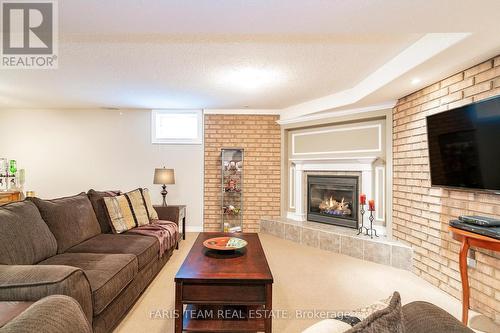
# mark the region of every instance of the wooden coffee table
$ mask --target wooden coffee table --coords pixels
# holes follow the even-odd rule
[[[270,333],[272,324],[272,288],[273,278],[257,233],[240,233],[236,234],[220,233],[200,233],[184,262],[175,277],[176,288],[175,305],[176,314],[184,314],[176,316],[175,323],[175,332],[263,332]],[[203,241],[211,237],[233,236],[245,239],[248,243],[246,248],[225,254],[207,249],[203,246]]]

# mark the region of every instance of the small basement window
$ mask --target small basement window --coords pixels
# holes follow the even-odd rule
[[[157,144],[202,144],[203,138],[203,110],[152,110],[152,143]]]

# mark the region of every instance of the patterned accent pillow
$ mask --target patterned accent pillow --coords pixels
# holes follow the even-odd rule
[[[365,319],[344,333],[373,333],[377,332],[392,333],[404,333],[405,329],[404,329],[402,309],[400,296],[398,292],[394,292],[389,304],[386,308],[375,312],[370,315]]]
[[[342,315],[333,319],[339,320],[352,326],[354,326],[360,322],[364,320],[372,314],[378,311],[386,308],[389,304],[393,296],[392,295],[385,299],[377,301],[374,303],[365,307],[359,308],[353,311],[347,312]]]
[[[129,205],[128,198],[124,195],[120,195],[113,197],[105,197],[103,198],[109,217],[112,229],[114,233],[122,233],[135,227],[135,222],[132,211]]]
[[[125,195],[129,200],[130,205],[135,220],[136,226],[141,226],[149,224],[149,218],[145,203],[140,189],[138,189],[125,193]]]
[[[157,213],[152,204],[151,198],[150,195],[150,191],[146,188],[142,189],[141,190],[145,204],[150,220],[157,220],[160,218],[159,217]]]
[[[393,295],[392,295],[387,298],[382,300],[380,300],[372,304],[365,307],[359,308],[353,311],[356,317],[360,319],[361,321],[364,320],[372,314],[387,307],[390,303],[390,302],[393,297]]]

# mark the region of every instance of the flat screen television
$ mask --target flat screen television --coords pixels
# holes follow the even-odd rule
[[[432,186],[437,186],[485,190],[500,192],[500,95],[492,98],[433,115],[427,117],[427,129],[431,179]]]

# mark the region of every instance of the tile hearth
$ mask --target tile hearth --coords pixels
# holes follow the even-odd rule
[[[356,235],[357,230],[353,229],[318,223],[305,221],[305,222],[282,218],[263,218],[261,221],[261,232],[267,233],[277,237],[324,250],[343,254],[357,258],[407,270],[412,270],[412,257],[413,251],[410,247],[400,242],[388,239],[385,235],[375,239],[370,239],[368,236]]]

